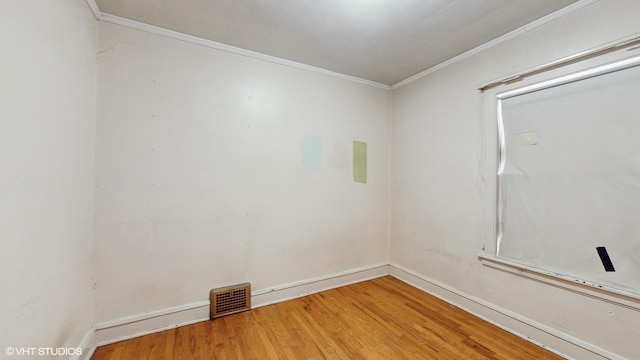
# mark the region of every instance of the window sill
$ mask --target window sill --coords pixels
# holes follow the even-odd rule
[[[638,311],[640,311],[640,294],[633,293],[594,283],[564,275],[551,272],[492,256],[480,254],[479,257],[483,265],[496,269],[545,283],[615,304]]]

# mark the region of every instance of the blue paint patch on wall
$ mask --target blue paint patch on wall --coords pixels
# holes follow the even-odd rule
[[[323,139],[318,136],[310,134],[305,134],[302,139],[301,143],[301,147],[302,161],[304,166],[308,168],[314,168],[318,169],[322,167],[323,153]]]

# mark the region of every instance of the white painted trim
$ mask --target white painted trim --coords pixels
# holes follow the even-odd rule
[[[359,78],[304,64],[248,50],[228,45],[186,34],[132,20],[102,12],[98,20],[162,36],[173,39],[207,47],[214,49],[273,63],[316,73],[381,89],[390,90],[391,86]]]
[[[206,317],[194,315],[194,312],[189,312],[186,316],[185,313],[168,314],[161,318],[156,318],[106,329],[96,330],[96,348],[102,346],[126,340],[151,334],[197,323],[209,320],[209,310],[207,305],[206,310]],[[193,320],[182,321],[182,320],[192,316]]]
[[[96,324],[93,339],[94,347],[101,346],[128,339],[162,331],[203,321],[209,320],[209,301],[202,301],[152,312],[125,317]],[[387,264],[377,264],[369,266],[353,269],[320,277],[295,282],[256,291],[252,291],[252,309],[308,295],[314,293],[388,275],[389,271]]]
[[[624,49],[632,43],[637,42],[640,38],[640,34],[636,34],[629,36],[606,43],[581,52],[564,57],[520,72],[511,74],[501,78],[484,83],[478,86],[479,90],[484,91],[492,87],[511,82],[513,80],[521,80],[532,74],[541,72],[548,69],[549,71],[553,68],[559,66],[565,66],[575,62],[587,60],[587,58],[596,54],[604,52],[608,50],[612,52],[620,49]]]
[[[98,6],[95,0],[85,0],[87,4],[97,20],[99,20],[102,16],[103,15]]]
[[[71,356],[70,360],[90,360],[96,348],[95,343],[95,330],[92,326],[87,332],[83,338],[81,342],[77,347],[82,348],[82,354],[80,355]]]
[[[96,324],[96,346],[100,346],[124,340],[195,323],[208,320],[209,318],[209,301],[201,302],[178,306],[157,311],[122,318]]]
[[[633,310],[640,311],[640,295],[626,291],[561,274],[556,273],[540,269],[493,256],[481,254],[479,256],[482,261],[483,265],[499,270],[536,280],[544,283],[554,285],[570,291],[575,292]]]
[[[325,276],[310,279],[252,292],[252,308],[256,308],[305,296],[311,294],[368,280],[388,275],[389,273],[388,264],[376,264],[370,266],[358,268]]]
[[[390,264],[390,275],[464,310],[482,319],[531,342],[569,359],[600,360],[608,359],[615,360],[625,360],[623,357],[574,337],[483,300],[469,295],[435,280],[426,277],[396,264]]]
[[[520,35],[565,16],[599,1],[600,0],[581,0],[555,12],[534,21],[497,38],[474,48],[414,75],[391,86],[391,91],[411,83],[434,72],[465,59],[492,47],[512,39]]]
[[[136,21],[101,12],[94,0],[86,0],[97,20],[115,24],[166,37],[252,58],[321,74],[374,87],[386,90],[394,90],[439,70],[520,35],[599,1],[600,0],[581,0],[557,11],[534,21],[497,38],[465,52],[390,86],[388,85],[348,75],[335,72],[321,68],[252,51],[201,38]]]
[[[594,68],[587,69],[574,73],[564,75],[547,80],[524,86],[511,90],[499,93],[496,96],[498,100],[502,100],[536,91],[542,90],[561,85],[586,79],[637,66],[640,62],[640,56],[636,56],[624,59],[611,63],[601,65]]]
[[[189,311],[200,308],[209,306],[209,301],[203,301],[195,303],[187,304],[174,307],[146,313],[129,316],[110,321],[99,323],[95,325],[96,330],[100,331],[106,329],[135,323],[151,319],[182,312]]]
[[[625,360],[622,357],[552,328],[478,298],[474,297],[396,264],[377,264],[287,284],[252,292],[252,308],[264,306],[351,284],[389,275],[394,277],[443,300],[524,339],[570,359],[599,360],[607,359],[616,360]],[[209,316],[209,301],[204,301],[100,323],[88,332],[82,342],[83,354],[78,360],[89,360],[97,347],[128,339],[208,320]]]

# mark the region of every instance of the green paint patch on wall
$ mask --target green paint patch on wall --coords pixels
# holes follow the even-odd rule
[[[308,168],[314,168],[318,169],[322,167],[323,151],[323,139],[315,135],[307,134],[303,136],[301,144],[302,161],[304,166]]]
[[[354,181],[361,183],[366,184],[367,180],[367,145],[365,142],[357,141],[353,141],[353,173]]]

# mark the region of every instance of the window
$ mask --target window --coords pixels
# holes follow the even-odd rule
[[[536,70],[529,76],[518,76],[521,81],[485,88],[486,118],[486,174],[491,174],[485,190],[487,215],[485,248],[480,257],[486,265],[570,288],[592,296],[603,297],[626,306],[640,309],[640,172],[640,50],[627,43],[622,47],[592,53],[586,58],[575,58],[565,65]]]

